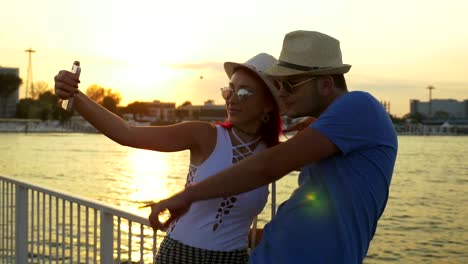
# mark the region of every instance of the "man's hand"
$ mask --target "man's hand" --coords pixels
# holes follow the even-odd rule
[[[190,207],[191,203],[187,201],[182,192],[176,195],[164,200],[160,201],[156,203],[148,204],[148,206],[151,206],[151,212],[148,218],[151,226],[155,230],[160,230],[165,231],[170,225],[173,221],[177,219],[188,211]],[[159,215],[160,215],[167,210],[169,211],[170,215],[169,219],[162,223],[159,219]]]
[[[303,120],[294,124],[287,128],[282,131],[285,133],[296,131],[300,131],[307,127],[317,119],[314,117],[308,117]]]

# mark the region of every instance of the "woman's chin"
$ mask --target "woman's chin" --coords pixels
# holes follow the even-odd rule
[[[229,120],[232,125],[236,126],[240,126],[245,123],[245,120],[241,120],[240,118],[233,116],[232,116],[228,118],[230,119]]]

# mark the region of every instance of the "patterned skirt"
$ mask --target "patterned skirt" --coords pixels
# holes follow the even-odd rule
[[[185,245],[176,240],[170,238],[167,235],[162,242],[155,258],[155,264],[215,264],[219,263],[228,264],[244,264],[248,263],[249,256],[246,249],[230,251],[214,251],[197,248]]]

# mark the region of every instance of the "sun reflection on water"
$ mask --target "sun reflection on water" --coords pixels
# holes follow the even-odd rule
[[[174,168],[170,167],[174,165],[170,153],[166,153],[140,149],[129,149],[127,159],[127,180],[122,182],[122,188],[129,190],[128,196],[129,204],[124,205],[129,211],[146,217],[150,213],[150,208],[138,209],[138,207],[149,201],[157,201],[166,198],[180,190],[183,186],[183,183],[179,183],[180,179],[174,176]]]
[[[129,153],[128,159],[129,161],[129,169],[133,178],[131,182],[133,193],[130,194],[130,199],[136,202],[142,202],[166,198],[175,191],[169,189],[168,180],[170,169],[170,164],[167,153],[139,149],[135,149]]]

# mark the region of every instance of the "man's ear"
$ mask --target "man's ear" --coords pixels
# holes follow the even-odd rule
[[[334,87],[335,87],[333,78],[329,75],[328,75],[321,77],[319,81],[320,82],[319,87],[319,93],[323,96],[327,96],[331,95],[334,91]]]

